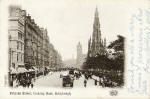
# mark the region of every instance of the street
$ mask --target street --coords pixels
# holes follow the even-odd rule
[[[49,72],[49,74],[45,76],[41,76],[37,79],[36,80],[34,83],[34,87],[52,87],[59,88],[63,88],[62,85],[62,78],[60,78],[60,74],[63,72],[55,72],[51,74]],[[75,78],[74,83],[73,89],[74,88],[78,88],[76,87],[84,88],[84,79],[85,79],[83,75],[78,79],[76,80]],[[87,81],[87,87],[100,87],[102,86],[97,86],[99,85],[95,86],[94,84],[94,80],[90,79]],[[67,86],[66,88],[68,88]]]

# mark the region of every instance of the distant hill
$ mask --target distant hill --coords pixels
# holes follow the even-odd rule
[[[76,67],[76,59],[67,59],[69,60],[65,60],[64,63],[65,67]]]

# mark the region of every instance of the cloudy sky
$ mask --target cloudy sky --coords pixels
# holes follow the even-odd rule
[[[100,22],[101,27],[102,37],[106,37],[107,41],[107,45],[112,41],[116,39],[118,34],[125,36],[127,32],[128,26],[127,27],[129,15],[129,10],[128,6],[130,6],[129,3],[125,2],[113,2],[110,0],[105,0],[105,3],[104,0],[14,0],[17,1],[11,0],[10,0],[10,4],[14,4],[21,5],[22,9],[26,10],[28,14],[30,14],[37,24],[41,27],[47,28],[49,37],[50,37],[50,41],[59,52],[62,56],[63,60],[64,60],[68,59],[73,57],[72,56],[76,57],[76,47],[78,42],[80,41],[82,45],[84,54],[85,53],[87,53],[87,45],[88,40],[92,34],[93,28],[94,15],[96,6],[98,7]],[[131,6],[134,2],[130,2]]]

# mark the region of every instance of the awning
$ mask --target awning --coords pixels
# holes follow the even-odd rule
[[[94,75],[91,77],[96,80],[100,80],[98,79],[100,78]]]
[[[30,72],[36,71],[33,69],[29,69],[29,73]]]
[[[14,68],[10,68],[10,74],[17,74],[18,73],[16,69]]]
[[[65,71],[64,73],[63,71],[61,75],[63,76],[67,76],[69,74],[68,71]]]
[[[38,69],[37,68],[33,66],[32,69],[33,67],[34,71],[38,71]]]
[[[52,69],[49,67],[47,67],[47,69]]]
[[[23,67],[20,67],[17,69],[18,73],[24,73],[29,71]]]

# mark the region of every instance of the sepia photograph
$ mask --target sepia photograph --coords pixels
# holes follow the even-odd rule
[[[73,7],[69,6],[63,9],[63,14],[61,9],[56,9],[57,5],[56,7],[47,8],[48,4],[44,8],[40,8],[44,6],[39,6],[37,10],[36,8],[32,9],[29,4],[29,6],[19,5],[9,5],[9,29],[8,27],[9,38],[9,86],[14,88],[25,87],[29,88],[40,87],[55,87],[64,88],[68,87],[72,88],[77,87],[81,87],[85,88],[87,87],[106,88],[123,87],[124,83],[124,65],[125,57],[124,48],[125,38],[121,33],[117,34],[112,32],[119,32],[117,31],[110,31],[115,27],[104,27],[114,23],[119,20],[109,21],[111,17],[107,17],[106,14],[110,13],[110,8],[108,11],[107,6],[103,8],[104,5],[102,6],[98,4],[90,6],[91,5],[82,6],[81,11],[78,5],[74,5]],[[45,13],[41,13],[38,9],[45,10]],[[114,7],[112,7],[111,11],[117,9]],[[112,17],[118,17],[115,13]],[[43,21],[42,26],[39,22]],[[35,21],[38,19],[39,23]],[[103,22],[109,23],[108,25]],[[44,22],[48,22],[45,25]],[[27,10],[30,9],[30,12]],[[105,8],[107,12],[105,12]],[[73,11],[78,10],[75,12]]]
[[[0,85],[2,92],[0,98],[15,99],[22,97],[22,99],[31,98],[41,99],[46,98],[59,99],[57,98],[72,99],[130,99],[132,96],[132,99],[149,99],[150,95],[150,83],[149,79],[150,65],[150,10],[149,6],[150,2],[149,0],[135,0],[131,1],[127,0],[0,0],[0,53],[1,51],[0,60]]]

